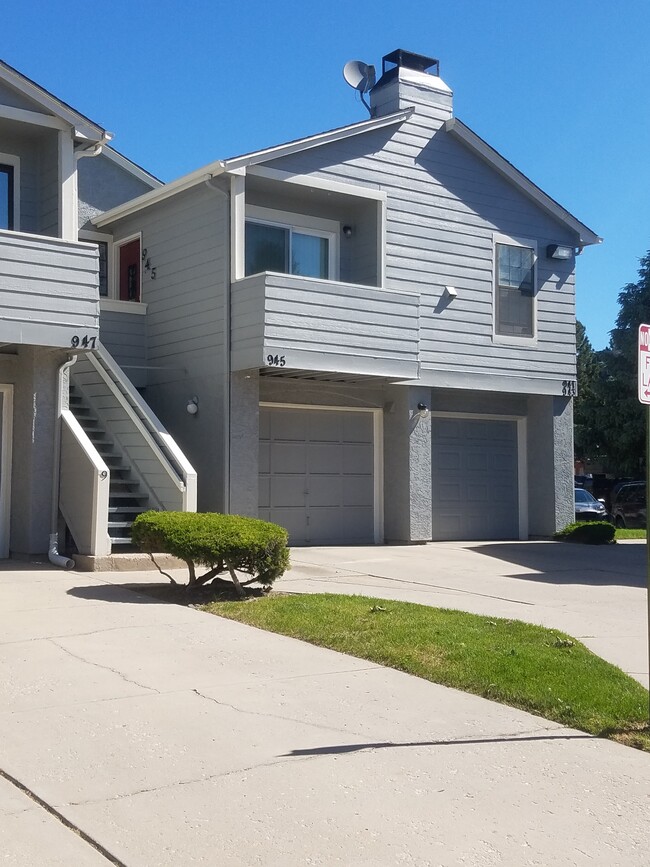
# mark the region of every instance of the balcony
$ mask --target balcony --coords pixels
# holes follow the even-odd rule
[[[391,291],[379,288],[268,272],[264,272],[237,281],[232,288],[231,321],[231,361],[233,370],[264,368],[285,372],[304,371],[390,379],[410,379],[418,377],[419,337],[419,294]]]
[[[2,230],[0,234],[0,342],[5,343],[63,347],[93,348],[98,340],[99,318],[98,279],[98,254],[95,246],[48,237]]]

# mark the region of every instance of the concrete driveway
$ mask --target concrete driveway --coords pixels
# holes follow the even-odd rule
[[[645,866],[649,847],[650,756],[511,709],[365,662],[185,608],[164,605],[118,586],[140,575],[87,575],[24,567],[0,571],[0,851],[4,863],[24,867],[119,865],[130,867],[205,865],[417,865],[514,865],[594,865]],[[387,550],[372,549],[378,567]],[[449,575],[440,571],[438,584],[446,587]],[[408,564],[409,549],[395,554]],[[293,557],[315,558],[314,550]]]
[[[408,546],[337,548],[297,548],[292,550],[292,568],[276,586],[284,591],[355,593],[517,619],[559,629],[570,634],[648,686],[648,652],[646,554],[645,543],[631,542],[608,546],[592,546],[550,542],[467,543],[458,542]]]

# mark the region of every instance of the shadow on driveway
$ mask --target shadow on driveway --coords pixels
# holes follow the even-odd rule
[[[519,736],[472,739],[463,738],[446,740],[411,742],[382,742],[325,746],[308,749],[297,749],[282,755],[282,757],[298,757],[322,755],[332,755],[369,750],[392,748],[441,746],[456,746],[512,742],[528,742],[537,741],[560,740],[593,739],[594,735],[569,732],[564,733],[529,736]]]
[[[642,587],[646,586],[646,544],[585,545],[559,542],[555,543],[541,542],[512,542],[514,543],[482,544],[472,545],[469,550],[503,561],[534,570],[538,573],[510,573],[508,577],[522,580],[553,584],[580,584],[597,586],[612,585]]]

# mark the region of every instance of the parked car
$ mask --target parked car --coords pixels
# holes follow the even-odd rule
[[[627,528],[646,528],[647,523],[646,502],[646,481],[636,481],[623,484],[618,490],[614,498],[612,509],[612,517],[616,527]]]
[[[606,508],[603,502],[597,499],[588,491],[582,488],[575,488],[575,521],[609,520],[609,516]]]

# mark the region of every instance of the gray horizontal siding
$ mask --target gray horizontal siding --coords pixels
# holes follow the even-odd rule
[[[146,385],[146,367],[147,361],[145,331],[146,319],[145,315],[102,310],[100,317],[100,340],[116,361],[125,371],[134,384],[138,387]]]
[[[0,341],[49,346],[70,347],[75,336],[79,339],[97,337],[99,324],[97,247],[46,238],[41,238],[0,231]]]
[[[554,263],[545,258],[545,246],[551,243],[576,244],[577,237],[442,129],[447,112],[427,103],[415,88],[405,87],[402,105],[415,104],[416,112],[399,127],[375,132],[272,161],[268,166],[293,173],[310,174],[335,181],[365,183],[388,193],[386,236],[386,287],[392,290],[418,292],[421,300],[420,361],[423,375],[438,370],[479,370],[483,376],[502,375],[529,377],[533,391],[535,380],[575,377],[574,284],[572,263]],[[535,344],[501,345],[493,337],[493,232],[538,242],[537,332]],[[444,286],[453,285],[459,294],[451,303],[444,304]]]
[[[259,274],[240,281],[232,287],[232,364],[235,371],[267,365],[266,355],[283,355],[288,369],[331,370],[383,377],[409,377],[417,375],[419,331],[419,304],[417,294],[392,292],[371,287],[302,278],[291,275]]]

